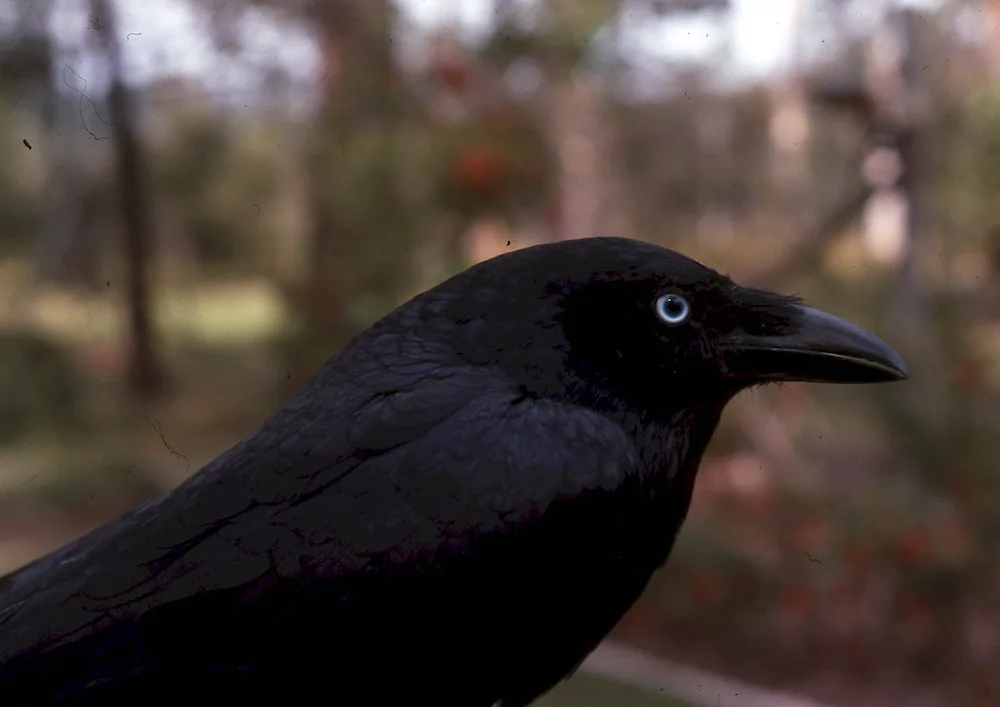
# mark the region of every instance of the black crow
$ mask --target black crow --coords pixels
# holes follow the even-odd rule
[[[443,707],[524,707],[573,671],[630,607],[668,556],[687,511],[699,462],[727,402],[742,389],[769,381],[878,382],[906,379],[905,364],[886,344],[848,322],[804,306],[799,299],[748,288],[673,251],[631,240],[598,238],[535,246],[481,263],[409,301],[357,336],[257,431],[224,452],[179,487],[0,580],[0,705],[244,704],[254,700],[370,707],[420,703]]]

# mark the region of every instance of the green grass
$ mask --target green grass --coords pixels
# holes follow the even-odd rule
[[[270,338],[282,332],[287,318],[279,294],[267,282],[249,280],[213,285],[161,287],[156,291],[152,307],[158,335],[169,341],[184,340],[213,345],[251,344]],[[53,288],[40,290],[20,305],[22,314],[38,329],[58,340],[71,344],[87,344],[121,337],[125,323],[125,313],[119,292],[113,289],[97,293],[64,292]],[[14,315],[0,302],[0,327]]]
[[[639,688],[628,686],[579,671],[572,678],[561,684],[535,703],[533,707],[697,707],[691,703],[676,699],[663,692],[653,692]]]

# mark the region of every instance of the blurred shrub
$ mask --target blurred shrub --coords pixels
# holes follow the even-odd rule
[[[173,130],[153,141],[153,169],[160,219],[158,230],[172,252],[181,253],[203,273],[216,275],[238,273],[248,270],[274,270],[275,242],[280,240],[280,229],[286,227],[280,201],[288,195],[281,182],[287,175],[289,158],[272,137],[275,127],[262,120],[255,122],[236,122],[217,109],[207,109],[195,115],[178,117]]]
[[[44,174],[44,160],[38,157],[38,150],[30,150],[21,142],[22,136],[33,135],[36,128],[28,129],[30,124],[11,112],[0,95],[0,133],[9,138],[0,143],[0,257],[29,252],[33,238],[43,226],[44,203],[41,197]]]
[[[9,443],[27,434],[33,429],[51,429],[66,431],[83,428],[84,419],[81,410],[81,380],[70,359],[60,347],[37,334],[17,331],[2,331],[0,335],[0,406],[0,443]]]
[[[8,490],[0,496],[0,514],[9,515],[25,514],[44,509],[57,510],[66,516],[84,516],[91,512],[106,513],[109,509],[113,514],[142,502],[165,490],[151,475],[139,472],[143,465],[134,458],[124,455],[114,456],[108,455],[101,459],[89,459],[76,463],[60,456],[53,459],[56,468],[45,470],[44,477]]]

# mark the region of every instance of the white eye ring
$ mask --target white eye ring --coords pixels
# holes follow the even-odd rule
[[[655,308],[657,316],[665,323],[672,326],[681,324],[688,319],[690,312],[690,306],[687,300],[683,297],[677,294],[666,294],[657,299]]]

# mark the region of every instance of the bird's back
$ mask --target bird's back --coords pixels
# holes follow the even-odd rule
[[[344,358],[318,375],[332,377],[340,396],[335,403],[301,394],[259,430],[170,493],[0,582],[0,690],[5,704],[110,704],[157,695],[185,696],[196,675],[202,696],[305,695],[317,689],[367,696],[346,704],[383,704],[392,699],[425,695],[443,705],[525,705],[583,659],[638,596],[652,572],[665,558],[680,519],[653,509],[654,490],[639,472],[645,453],[662,453],[665,485],[674,440],[668,431],[641,451],[621,426],[588,409],[525,396],[504,374],[478,367],[395,364],[396,343],[380,360]],[[661,494],[660,503],[676,504],[678,496]]]

